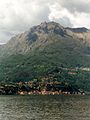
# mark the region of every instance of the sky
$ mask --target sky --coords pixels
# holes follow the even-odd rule
[[[45,21],[50,22],[48,21],[53,21],[57,22],[66,27],[85,27],[90,28],[90,0],[0,0],[0,44],[6,43],[11,37],[15,35],[23,32],[28,30],[31,27]]]

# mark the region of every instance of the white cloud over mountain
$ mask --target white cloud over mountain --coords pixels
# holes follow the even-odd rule
[[[90,28],[90,0],[67,0],[69,1],[65,0],[0,0],[0,42],[2,43],[7,42],[10,38],[12,36],[19,33],[24,31],[28,29],[32,26],[39,24],[44,21],[54,21],[58,22],[62,25],[70,27],[81,27],[81,26]]]

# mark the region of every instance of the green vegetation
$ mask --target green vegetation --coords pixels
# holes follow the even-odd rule
[[[75,68],[70,69],[69,67],[67,68],[62,65],[64,64],[62,64],[59,66],[58,67],[54,64],[47,62],[41,61],[39,62],[37,58],[35,61],[35,56],[33,61],[32,58],[32,57],[25,59],[27,58],[19,55],[18,57],[11,57],[5,61],[4,60],[0,66],[0,77],[1,83],[14,83],[21,82],[32,81],[37,80],[37,82],[46,82],[44,81],[51,82],[55,82],[55,81],[68,83],[70,85],[75,85],[84,90],[86,90],[90,91],[90,83],[89,85],[90,79],[90,71],[85,71]],[[31,61],[32,59],[32,63]]]

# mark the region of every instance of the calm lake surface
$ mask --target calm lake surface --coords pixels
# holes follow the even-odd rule
[[[56,96],[48,95],[44,96],[40,95],[32,95],[28,96],[0,96],[0,120],[90,120],[90,96],[83,96],[75,95],[77,96],[67,95],[54,95]]]

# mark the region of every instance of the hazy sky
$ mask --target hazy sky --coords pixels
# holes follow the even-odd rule
[[[90,28],[90,0],[0,0],[0,43],[4,43],[8,41],[10,38],[10,37],[14,35],[22,32],[29,29],[31,26],[39,24],[44,21],[55,21],[59,23],[64,26],[73,27],[81,27],[81,26],[85,27]]]

